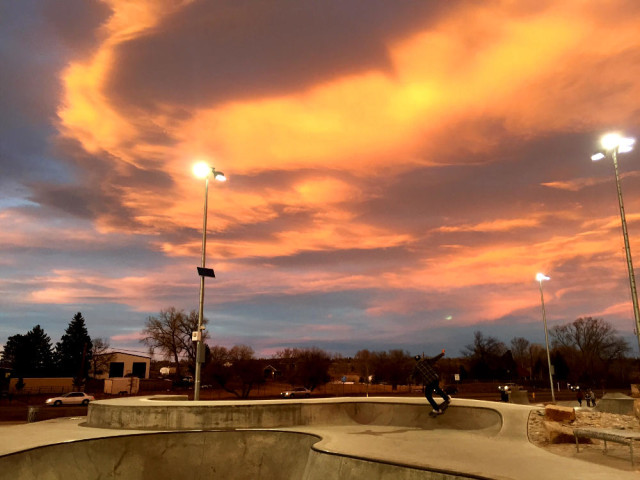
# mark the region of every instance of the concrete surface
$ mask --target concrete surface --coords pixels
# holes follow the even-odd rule
[[[0,428],[0,479],[85,478],[169,479],[187,476],[191,478],[340,480],[371,479],[508,479],[539,480],[564,478],[586,480],[612,478],[623,480],[639,478],[627,459],[618,459],[615,467],[600,465],[575,454],[572,458],[555,455],[531,444],[527,436],[527,418],[536,407],[493,402],[455,399],[446,414],[433,418],[429,416],[430,408],[424,399],[363,398],[220,402],[175,400],[135,397],[92,403],[87,418],[68,418]]]
[[[598,400],[595,408],[597,411],[617,414],[634,416],[634,398],[621,393],[608,393]]]

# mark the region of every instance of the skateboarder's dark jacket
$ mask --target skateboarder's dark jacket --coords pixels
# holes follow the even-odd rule
[[[434,365],[439,359],[443,357],[444,353],[442,353],[432,358],[426,358],[419,360],[414,369],[413,374],[414,378],[421,379],[425,385],[427,385],[438,382],[439,378],[438,374],[434,367]]]

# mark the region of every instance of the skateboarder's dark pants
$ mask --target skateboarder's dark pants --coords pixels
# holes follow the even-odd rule
[[[434,391],[443,398],[446,402],[450,401],[450,397],[440,388],[438,380],[426,385],[425,386],[425,396],[433,408],[435,410],[439,410],[439,406],[433,398],[433,393]]]

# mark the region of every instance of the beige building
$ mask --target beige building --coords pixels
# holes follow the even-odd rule
[[[100,365],[99,371],[95,372],[93,376],[97,379],[119,378],[132,376],[148,380],[150,371],[150,358],[146,356],[114,351],[112,352],[100,355],[98,359],[94,359],[94,365]]]

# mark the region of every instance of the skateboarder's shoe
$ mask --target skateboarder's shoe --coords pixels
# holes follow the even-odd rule
[[[444,413],[444,410],[442,409],[435,409],[429,414],[433,417],[435,417]]]

